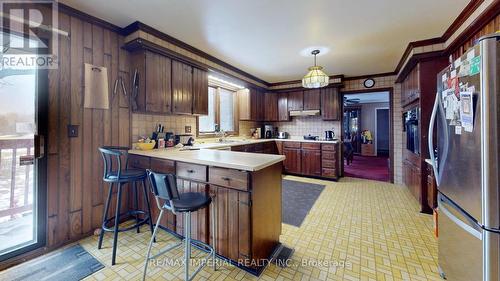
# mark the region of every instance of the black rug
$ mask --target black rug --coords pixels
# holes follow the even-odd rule
[[[323,190],[325,186],[323,185],[302,182],[289,180],[282,180],[282,222],[288,224],[300,227],[303,221],[309,212],[311,208]]]
[[[27,262],[4,272],[0,273],[0,280],[9,280],[16,281],[27,280],[31,281],[54,280],[68,281],[73,280],[80,280],[105,267],[78,244],[56,253],[50,254],[43,258]]]

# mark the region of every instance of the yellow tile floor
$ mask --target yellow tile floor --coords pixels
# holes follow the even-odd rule
[[[432,217],[418,213],[418,204],[405,187],[380,182],[349,178],[345,178],[338,182],[334,182],[289,176],[285,176],[289,179],[327,185],[300,228],[284,224],[281,242],[295,250],[292,264],[286,268],[281,268],[275,265],[268,266],[259,278],[230,265],[225,265],[214,273],[211,268],[205,268],[194,280],[393,280],[440,280],[437,267],[437,242],[432,233]],[[91,237],[81,240],[80,244],[107,267],[90,276],[85,280],[136,280],[142,278],[142,270],[146,248],[150,237],[150,233],[145,226],[140,235],[132,231],[120,234],[116,266],[111,266],[111,234],[106,235],[103,249],[97,250],[97,237]],[[148,269],[148,280],[183,280],[183,266],[158,266]],[[157,247],[161,247],[177,240],[168,234],[160,233]],[[179,249],[169,253],[168,257],[182,259],[183,251]]]

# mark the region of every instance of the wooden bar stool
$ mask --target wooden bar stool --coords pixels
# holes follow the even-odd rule
[[[212,203],[212,198],[202,193],[194,192],[179,193],[175,175],[171,174],[162,174],[147,170],[148,177],[150,181],[152,191],[155,196],[156,203],[160,211],[147,252],[144,269],[143,280],[145,280],[149,261],[183,244],[185,252],[184,259],[185,281],[192,280],[201,270],[207,263],[209,257],[211,257],[213,264],[213,269],[216,270],[216,237],[214,232],[213,247],[207,244],[197,240],[191,239],[191,213],[212,205],[211,220],[213,230],[217,229],[216,222],[215,207]],[[153,243],[164,211],[171,211],[174,215],[178,213],[183,213],[185,220],[184,224],[185,226],[184,239],[178,243],[169,246],[152,256],[150,256]],[[189,274],[189,266],[191,254],[191,245],[207,251],[208,253],[203,262],[199,265],[191,276]]]
[[[101,249],[104,232],[114,232],[112,259],[112,265],[115,265],[118,234],[120,232],[131,230],[135,228],[138,234],[140,231],[140,226],[148,222],[152,233],[153,233],[153,226],[151,216],[151,211],[149,199],[146,188],[146,182],[147,174],[145,170],[137,169],[128,169],[128,147],[107,146],[99,147],[104,163],[104,170],[103,181],[109,183],[109,190],[104,209],[103,220],[98,242],[98,249]],[[130,210],[124,213],[120,212],[122,196],[122,190],[126,182],[133,187],[134,210]],[[115,183],[118,187],[117,194],[115,216],[108,219],[108,211]],[[137,182],[141,182],[144,196],[148,211],[138,210],[138,189]],[[125,218],[128,217],[135,217],[135,224],[124,228],[119,228],[120,218]],[[126,158],[125,169],[122,169],[122,164],[121,160],[122,156]],[[110,222],[114,223],[114,227],[107,227]],[[112,166],[116,162],[116,169]],[[144,216],[140,220],[140,215]]]

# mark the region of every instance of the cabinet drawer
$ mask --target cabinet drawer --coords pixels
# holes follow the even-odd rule
[[[156,159],[152,158],[150,163],[151,169],[152,171],[160,173],[175,173],[175,162],[170,160]]]
[[[299,142],[293,142],[285,141],[283,145],[284,148],[301,148],[301,143]]]
[[[323,159],[322,162],[322,167],[325,168],[335,169],[336,168],[335,163],[335,161],[333,160],[327,160]]]
[[[336,152],[334,151],[322,151],[322,159],[329,160],[336,160]]]
[[[336,178],[337,176],[336,169],[328,168],[322,168],[322,175],[323,177],[327,177]]]
[[[245,191],[248,190],[248,174],[246,171],[242,171],[230,169],[221,168],[213,167],[209,167],[209,183],[213,184]]]
[[[148,169],[150,168],[150,158],[145,156],[131,155],[129,155],[128,161],[128,165],[133,168]]]
[[[176,173],[177,176],[183,178],[201,181],[206,181],[207,179],[207,166],[195,164],[179,162],[177,162]]]
[[[337,145],[335,144],[322,144],[321,147],[323,151],[334,151],[336,150],[335,146]]]
[[[305,142],[301,144],[302,149],[319,150],[320,150],[321,146],[321,144],[319,143],[311,143]]]

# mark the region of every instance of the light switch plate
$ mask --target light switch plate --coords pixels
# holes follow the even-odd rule
[[[191,133],[191,126],[185,126],[185,133]]]
[[[78,137],[79,125],[71,125],[71,124],[67,126],[68,133],[67,133],[69,138],[71,138]]]

